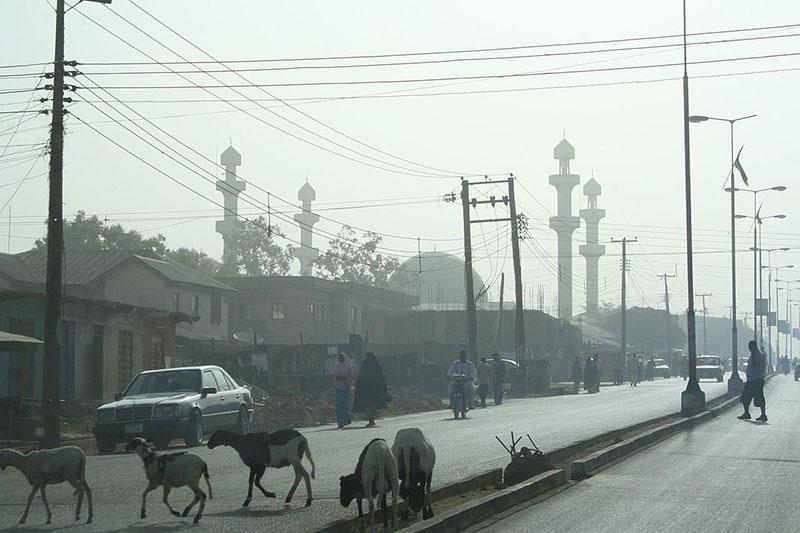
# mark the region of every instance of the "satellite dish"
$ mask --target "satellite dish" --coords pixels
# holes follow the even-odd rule
[[[255,336],[255,344],[260,344],[264,342],[264,338],[260,335],[245,331],[243,332],[237,332],[233,334],[233,338],[238,341],[249,344],[254,344],[254,334]]]

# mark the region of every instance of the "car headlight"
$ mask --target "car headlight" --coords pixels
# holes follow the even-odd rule
[[[154,414],[154,418],[161,418],[176,417],[181,415],[181,405],[160,405],[155,407]]]
[[[115,410],[112,408],[105,409],[101,409],[97,410],[97,422],[109,422],[114,421],[115,417]]]

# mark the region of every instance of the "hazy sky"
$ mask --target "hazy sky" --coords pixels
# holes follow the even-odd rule
[[[164,233],[169,247],[192,246],[219,258],[223,243],[213,227],[222,209],[164,176],[154,168],[219,204],[223,198],[207,180],[222,174],[211,163],[231,142],[243,157],[239,175],[249,183],[239,211],[249,216],[265,213],[269,190],[273,219],[290,238],[299,241],[299,229],[281,217],[297,212],[296,192],[307,178],[316,190],[320,221],[314,243],[323,248],[344,222],[386,235],[383,250],[405,258],[416,254],[418,236],[423,250],[461,251],[461,207],[438,198],[459,188],[459,174],[515,174],[519,209],[530,218],[531,237],[522,248],[525,291],[544,286],[546,307],[555,305],[555,234],[546,223],[557,206],[547,175],[558,172],[551,152],[564,134],[577,150],[572,169],[583,181],[574,191],[574,213],[586,204],[580,189],[593,173],[604,189],[599,204],[608,211],[599,229],[608,254],[600,260],[600,301],[619,304],[619,246],[606,242],[612,238],[639,237],[630,247],[631,275],[629,305],[663,306],[663,284],[655,274],[678,272],[671,284],[674,312],[687,306],[681,67],[629,68],[682,61],[678,38],[536,48],[532,46],[675,35],[683,31],[679,1],[445,2],[261,2],[135,1],[153,16],[214,57],[226,61],[417,53],[508,47],[529,47],[493,52],[333,60],[234,63],[246,80],[230,73],[184,74],[190,82],[158,65],[118,65],[129,62],[177,61],[181,59],[118,17],[122,16],[192,62],[209,59],[128,1],[115,0],[110,7],[85,1],[67,15],[67,58],[84,63],[76,83],[94,90],[79,89],[67,123],[64,210],[70,216],[80,209],[150,235]],[[736,127],[736,145],[745,144],[742,160],[754,187],[789,186],[787,192],[759,194],[765,215],[786,213],[787,219],[764,221],[764,247],[792,247],[790,252],[772,254],[773,264],[800,263],[796,205],[800,197],[796,179],[799,61],[796,55],[690,65],[691,113],[725,117],[759,114]],[[711,314],[727,315],[730,296],[729,196],[722,191],[730,159],[728,124],[708,121],[691,127],[696,291],[714,293],[707,301]],[[0,207],[19,189],[0,216],[1,249],[6,252],[10,209],[11,252],[26,250],[43,234],[47,203],[46,158],[35,159],[32,144],[47,140],[49,117],[29,113],[12,136],[20,115],[0,114],[0,167]],[[54,12],[45,0],[5,0],[0,7],[0,66],[52,61]],[[791,0],[757,3],[741,0],[688,2],[689,33],[800,24],[800,4]],[[751,39],[689,47],[690,62],[780,54],[800,54],[800,25],[789,28],[695,36],[689,42]],[[505,228],[489,224],[474,228],[476,266],[485,280],[513,273]],[[25,109],[30,92],[2,93],[37,86],[35,77],[3,77],[8,74],[40,73],[44,66],[0,69],[0,112]],[[741,310],[752,310],[751,221],[737,224]],[[156,135],[189,159],[190,170],[123,130],[123,124],[141,136]],[[584,227],[575,233],[575,313],[582,311],[585,267],[577,248],[584,238]],[[374,64],[521,55],[526,58],[391,66]],[[396,80],[488,76],[497,78],[400,83]],[[168,89],[193,85],[240,84],[240,89]],[[739,195],[740,213],[753,214],[752,195]],[[112,144],[80,120],[124,146],[152,167]],[[339,68],[272,70],[265,69],[334,65]],[[92,19],[141,51],[135,50],[84,17]],[[134,119],[136,111],[152,121],[127,122],[119,113]],[[198,70],[188,64],[170,65],[181,73]],[[224,72],[225,67],[207,62],[200,68]],[[341,82],[388,80],[396,83],[341,84]],[[488,206],[475,215],[494,217]],[[250,82],[284,86],[247,87]],[[29,110],[49,107],[34,101]],[[233,100],[238,109],[216,99]]]

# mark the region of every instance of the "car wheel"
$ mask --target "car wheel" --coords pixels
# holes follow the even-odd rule
[[[239,415],[236,423],[233,429],[234,432],[240,435],[247,435],[250,430],[250,419],[248,411],[246,407],[242,406],[239,411]]]
[[[96,444],[98,451],[102,454],[110,454],[114,452],[116,447],[116,442],[112,440],[106,439],[96,439]]]
[[[184,437],[185,444],[189,447],[194,447],[202,444],[203,432],[202,415],[196,410],[191,413]]]

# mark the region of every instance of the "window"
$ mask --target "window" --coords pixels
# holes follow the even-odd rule
[[[222,321],[221,296],[216,294],[211,296],[211,323],[216,324],[221,324]]]
[[[202,388],[214,388],[220,390],[215,379],[211,372],[212,371],[204,371],[202,378]]]
[[[118,390],[123,391],[132,378],[133,358],[133,331],[119,331],[118,336]]]
[[[285,303],[273,303],[272,308],[272,320],[285,320]]]
[[[198,296],[194,295],[191,298],[191,307],[192,315],[195,316],[199,316],[199,300]]]
[[[231,390],[229,385],[227,381],[223,375],[220,370],[210,370],[216,379],[218,386],[218,391],[222,392]]]
[[[316,309],[316,305],[312,302],[310,305],[310,319],[312,323],[317,321],[316,320],[316,313],[317,315]]]
[[[358,323],[358,316],[359,316],[357,307],[353,306],[352,309],[352,322],[354,326]]]
[[[178,292],[174,292],[173,294],[172,292],[172,308],[173,312],[179,312],[180,310],[180,295]]]

